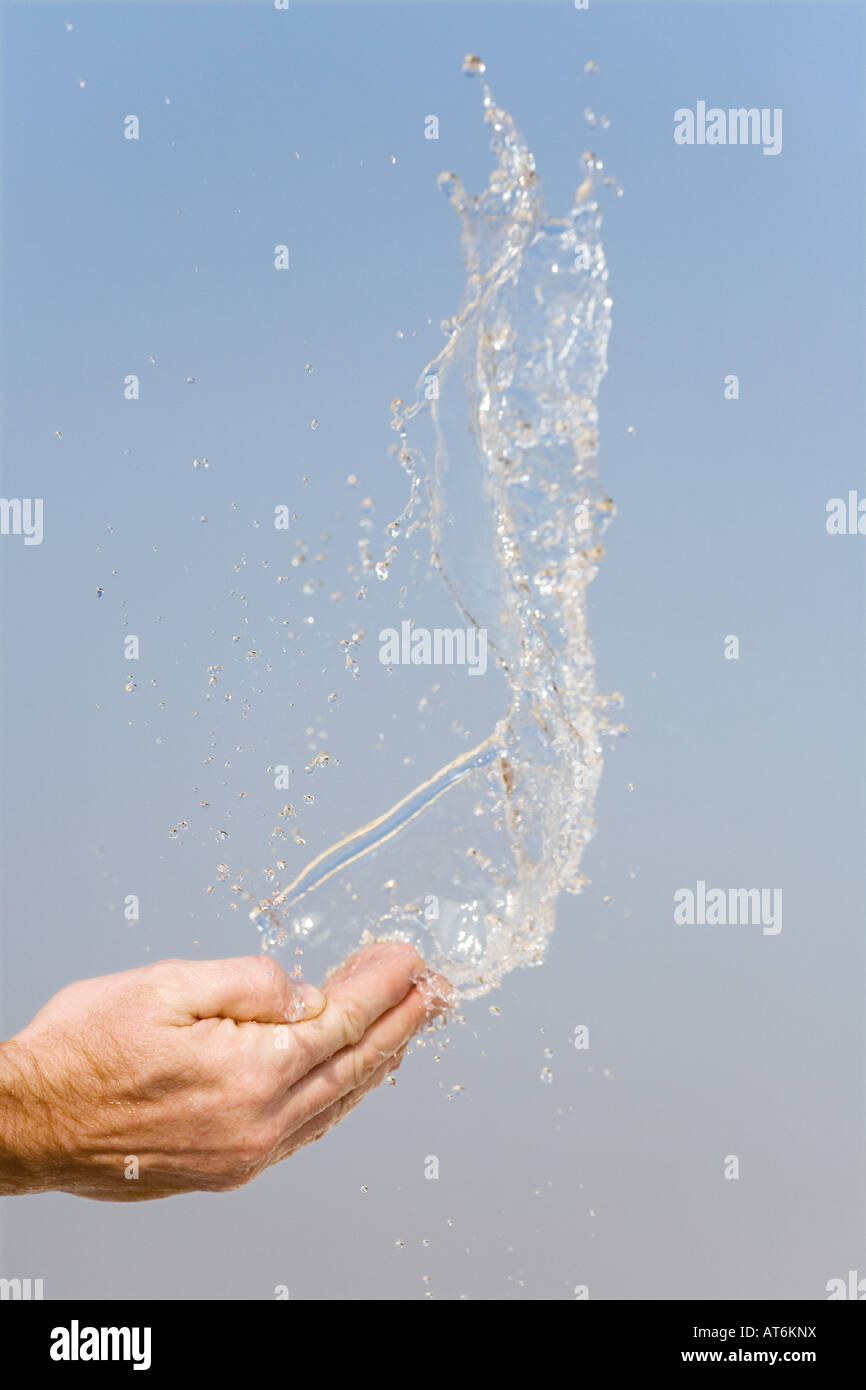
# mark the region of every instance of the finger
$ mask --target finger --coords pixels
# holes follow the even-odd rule
[[[377,961],[388,957],[396,952],[412,952],[419,970],[424,971],[424,964],[412,945],[404,941],[394,940],[379,940],[358,949],[342,961],[339,965],[328,971],[325,986],[329,993],[332,987],[350,980],[361,971],[370,967]]]
[[[383,943],[366,948],[350,959],[326,982],[327,1006],[323,1012],[292,1032],[295,1065],[300,1059],[303,1069],[298,1075],[304,1074],[345,1047],[357,1044],[375,1021],[402,1001],[413,988],[415,980],[425,972],[424,964],[412,947],[405,943]]]
[[[431,1002],[449,1008],[454,1001],[455,993],[454,986],[443,976],[437,974],[419,958],[419,970],[412,975],[413,982],[425,992]],[[329,994],[335,985],[349,979],[370,957],[370,952],[379,949],[389,950],[395,946],[405,946],[409,943],[394,941],[380,941],[355,953],[327,974],[326,987]]]
[[[426,968],[422,975],[416,979],[417,987],[427,1003],[431,1017],[441,1013],[454,1006],[456,1002],[456,991],[454,985],[445,977]]]
[[[264,955],[204,962],[181,962],[186,967],[177,999],[179,1022],[191,1023],[204,1018],[229,1018],[238,1021],[282,1024],[314,1019],[325,1007],[325,996],[315,985],[289,978],[275,959]]]
[[[289,1134],[270,1159],[269,1166],[280,1162],[302,1147],[320,1138],[351,1110],[371,1091],[377,1088],[390,1075],[398,1070],[405,1054],[405,1046],[396,1054],[382,1062],[362,1085],[344,1095]]]
[[[430,1017],[430,1011],[424,996],[417,987],[413,987],[405,999],[374,1022],[358,1044],[343,1049],[311,1071],[295,1084],[287,1094],[284,1112],[286,1128],[295,1128],[360,1086],[381,1066],[382,1062],[405,1046]]]

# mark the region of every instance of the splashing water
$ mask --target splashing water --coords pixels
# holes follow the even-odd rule
[[[508,690],[500,718],[481,745],[442,768],[382,815],[321,854],[287,887],[260,902],[251,914],[269,950],[298,937],[345,945],[347,929],[358,939],[391,936],[412,940],[433,968],[448,976],[464,1000],[485,993],[516,965],[539,962],[553,925],[558,894],[580,891],[582,853],[594,830],[593,804],[602,768],[601,737],[618,732],[608,717],[620,698],[597,695],[585,597],[603,552],[599,539],[615,508],[597,482],[597,395],[606,367],[611,305],[600,233],[601,160],[587,153],[574,205],[563,219],[548,218],[534,160],[509,116],[482,81],[496,167],[483,194],[472,198],[452,173],[439,180],[461,219],[466,284],[460,312],[444,325],[447,344],[423,372],[413,405],[394,404],[401,460],[410,478],[409,501],[392,531],[408,537],[424,526],[429,534],[431,561],[468,623],[484,631]],[[400,877],[383,880],[379,856],[400,839]],[[464,70],[481,77],[485,65],[475,58]],[[391,558],[375,567],[387,579]]]

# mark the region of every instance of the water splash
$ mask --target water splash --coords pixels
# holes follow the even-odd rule
[[[485,192],[471,197],[453,173],[439,180],[461,220],[467,280],[460,312],[443,324],[448,342],[421,374],[414,403],[393,402],[399,457],[410,478],[409,500],[390,532],[406,539],[426,527],[432,563],[468,623],[484,629],[508,691],[500,719],[481,745],[441,769],[382,815],[319,855],[284,890],[261,900],[251,914],[270,949],[299,937],[327,940],[339,920],[343,945],[346,930],[413,939],[432,966],[446,974],[466,999],[494,987],[510,968],[542,959],[560,891],[580,891],[582,854],[594,831],[593,804],[602,768],[602,735],[616,732],[609,715],[619,698],[597,695],[585,595],[602,556],[601,535],[615,508],[597,481],[597,395],[605,370],[612,309],[601,237],[601,161],[586,153],[574,204],[564,218],[549,218],[534,160],[511,118],[482,81],[484,110],[497,163]],[[383,881],[376,860],[399,838],[399,872]],[[485,65],[473,56],[463,70],[481,78]],[[387,580],[395,546],[376,569]]]
[[[348,836],[313,860],[297,878],[269,902],[267,913],[272,923],[280,921],[279,913],[287,913],[337,873],[368,854],[374,852],[406,827],[434,801],[475,769],[488,766],[498,754],[495,742],[490,741],[454,761],[416,789],[382,816]],[[265,917],[261,904],[253,914],[256,918]]]

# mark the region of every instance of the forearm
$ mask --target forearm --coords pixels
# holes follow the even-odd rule
[[[53,1185],[48,1177],[45,1156],[44,1134],[48,1127],[47,1107],[43,1098],[38,1065],[33,1055],[27,1047],[13,1039],[0,1043],[0,1195],[12,1195],[49,1190]]]

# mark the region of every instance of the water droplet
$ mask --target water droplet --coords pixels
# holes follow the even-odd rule
[[[593,73],[597,73],[599,70],[599,65],[597,61],[593,59],[586,60],[584,67],[584,72],[588,74]]]
[[[470,75],[483,74],[486,70],[486,65],[478,55],[467,54],[464,59],[462,66],[462,72],[466,75]]]
[[[636,432],[635,426],[627,426],[627,434],[634,436]]]

